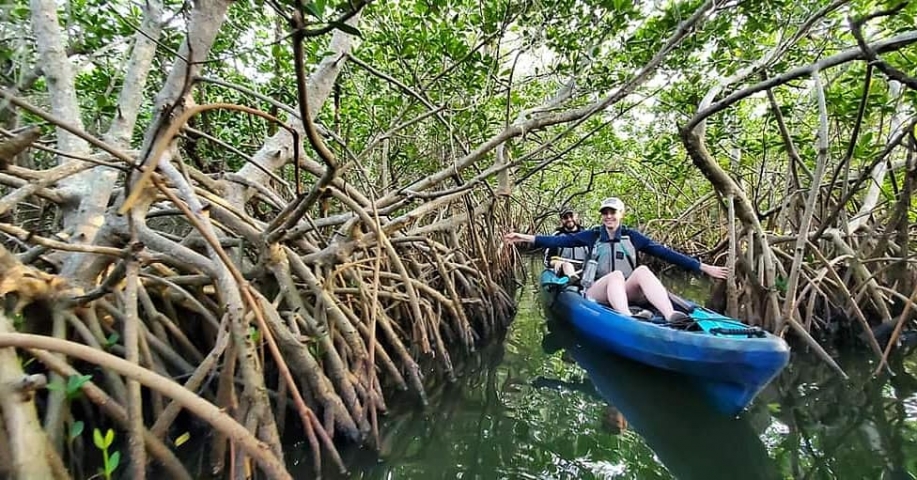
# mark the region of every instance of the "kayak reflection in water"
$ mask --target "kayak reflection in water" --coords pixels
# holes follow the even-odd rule
[[[780,478],[776,466],[746,418],[730,418],[716,411],[701,392],[679,375],[640,364],[595,348],[566,325],[550,319],[542,344],[545,353],[551,354],[563,349],[565,361],[569,357],[585,370],[588,377],[578,381],[568,382],[540,377],[533,381],[533,386],[578,391],[607,403],[603,421],[610,433],[619,434],[630,428],[639,435],[674,477],[682,480],[751,479],[770,480]]]

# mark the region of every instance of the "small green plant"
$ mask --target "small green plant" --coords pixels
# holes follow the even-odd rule
[[[54,391],[64,391],[68,401],[72,401],[79,398],[81,395],[81,388],[86,382],[92,379],[92,375],[73,375],[68,378],[66,385],[59,381],[53,381],[47,385],[47,389]]]
[[[324,356],[325,350],[323,343],[321,342],[321,338],[328,334],[326,333],[322,333],[317,336],[309,338],[307,342],[307,347],[310,352],[314,357],[320,358]]]
[[[103,453],[103,465],[99,472],[106,480],[111,480],[113,472],[117,469],[120,461],[120,452],[118,451],[109,454],[109,448],[113,442],[114,438],[114,433],[112,429],[108,429],[104,436],[104,438],[100,430],[96,428],[93,432],[93,438],[95,446]]]
[[[114,346],[115,346],[120,338],[119,334],[116,332],[112,332],[106,339],[102,347],[106,350],[110,350]]]
[[[20,313],[14,313],[10,316],[12,317],[13,326],[16,331],[23,331],[25,324],[25,317]]]
[[[70,426],[68,437],[68,440],[71,442],[81,435],[84,429],[84,423],[81,421],[74,421]]]
[[[252,343],[256,344],[257,345],[261,340],[261,334],[260,330],[253,326],[249,326],[249,337]]]
[[[776,277],[774,283],[775,283],[775,287],[778,291],[782,293],[786,293],[787,283],[787,279],[782,277]]]
[[[67,378],[66,383],[59,378],[56,378],[49,383],[46,388],[50,391],[56,391],[65,393],[65,401],[69,404],[78,399],[82,396],[82,386],[92,379],[92,375],[73,375]],[[67,417],[64,419],[65,427],[69,425],[67,436],[67,447],[71,455],[71,469],[75,468],[73,457],[73,441],[80,437],[85,428],[85,424],[81,421],[74,421],[72,414],[72,409],[68,409]]]
[[[67,441],[66,446],[70,464],[70,471],[74,473],[74,478],[83,478],[82,472],[83,470],[82,463],[77,458],[76,450],[74,442],[81,436],[85,429],[85,425],[83,421],[73,421],[69,414],[68,417],[65,421],[68,426]]]

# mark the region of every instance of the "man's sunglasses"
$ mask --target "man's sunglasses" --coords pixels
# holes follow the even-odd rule
[[[563,214],[560,218],[564,220],[571,219],[574,217],[574,214],[570,213],[566,213],[568,214]]]

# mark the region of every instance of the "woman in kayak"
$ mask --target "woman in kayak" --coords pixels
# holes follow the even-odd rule
[[[539,248],[575,247],[584,246],[591,247],[590,260],[596,260],[595,281],[587,289],[585,297],[611,306],[616,311],[630,315],[630,303],[646,302],[655,307],[668,322],[678,322],[688,317],[683,313],[675,310],[665,288],[655,274],[645,266],[637,266],[636,253],[643,252],[692,271],[700,271],[714,278],[723,279],[728,275],[728,268],[707,264],[657,243],[636,230],[624,226],[620,223],[624,215],[624,203],[614,196],[604,200],[599,207],[603,226],[590,229],[571,235],[556,236],[532,235],[513,232],[504,235],[504,241],[511,244],[527,242]]]

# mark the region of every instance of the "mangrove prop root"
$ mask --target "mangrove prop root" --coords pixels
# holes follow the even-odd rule
[[[213,405],[185,389],[171,380],[160,376],[146,369],[130,363],[125,360],[89,347],[68,341],[45,336],[15,333],[0,333],[0,347],[14,347],[26,349],[39,349],[59,353],[111,369],[146,386],[157,390],[179,402],[190,411],[201,418],[207,419],[214,428],[227,435],[249,455],[253,457],[264,470],[275,478],[291,478],[283,464],[267,449],[265,444],[257,439],[247,430]]]

